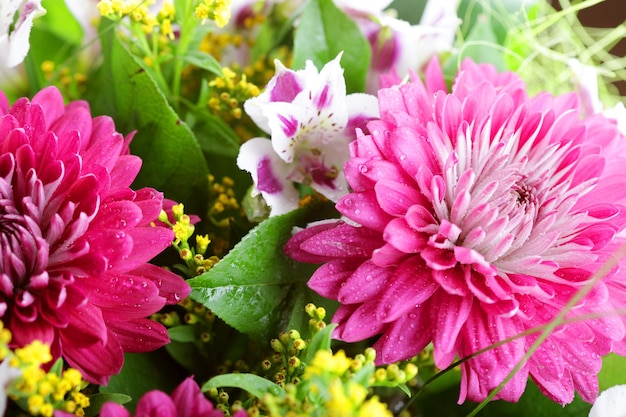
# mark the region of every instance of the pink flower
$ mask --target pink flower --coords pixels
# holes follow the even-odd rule
[[[505,339],[518,338],[463,362],[460,400],[481,401],[498,386],[538,338],[538,332],[518,337],[526,331],[549,323],[625,240],[622,232],[626,223],[626,141],[618,132],[615,122],[597,114],[581,120],[576,94],[554,97],[545,93],[529,99],[522,81],[513,73],[498,74],[492,66],[464,62],[449,94],[437,61],[430,62],[424,83],[414,76],[413,82],[379,91],[380,120],[367,123],[371,135],[361,134],[351,146],[351,157],[344,169],[352,191],[335,205],[345,220],[318,224],[301,231],[288,242],[285,251],[296,260],[323,264],[313,275],[308,285],[320,294],[342,303],[332,320],[339,324],[334,336],[350,342],[381,335],[374,345],[379,362],[386,363],[413,357],[432,341],[436,366],[442,368]],[[575,390],[589,403],[596,399],[601,356],[612,351],[626,354],[624,318],[614,312],[626,304],[624,269],[615,268],[593,287],[592,291],[568,313],[568,318],[597,314],[601,317],[560,325],[495,397],[511,401],[519,400],[529,375],[548,397],[562,404],[572,402]]]
[[[199,387],[192,377],[188,377],[174,390],[170,396],[163,392],[158,390],[149,391],[139,399],[135,413],[135,417],[224,417],[224,413],[220,409],[215,409],[212,403],[204,396]],[[100,412],[100,417],[129,417],[132,415],[122,406],[113,402],[107,402],[103,406]],[[70,417],[73,415],[63,412],[56,411],[55,417]],[[234,414],[234,417],[244,417],[248,414],[244,411],[239,411]]]
[[[174,234],[169,228],[150,225],[160,213],[163,196],[152,188],[145,188],[134,191],[129,187],[140,169],[141,159],[129,154],[130,134],[125,138],[116,130],[110,117],[92,117],[87,103],[79,101],[64,105],[62,96],[56,88],[50,87],[39,92],[30,103],[26,98],[18,99],[11,108],[4,94],[0,94],[0,318],[12,333],[14,346],[23,346],[36,339],[49,344],[54,358],[62,356],[90,382],[103,384],[122,368],[124,352],[142,352],[156,349],[169,341],[165,328],[146,318],[167,304],[174,304],[189,293],[189,286],[179,277],[147,262],[170,244]]]

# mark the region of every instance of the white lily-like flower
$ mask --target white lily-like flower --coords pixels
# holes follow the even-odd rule
[[[0,61],[0,67],[11,68],[17,65],[23,61],[30,47],[29,40],[30,32],[35,18],[44,14],[46,11],[41,5],[41,0],[2,0],[0,3],[0,55],[2,58]],[[17,20],[14,20],[17,13]]]
[[[319,71],[311,61],[307,61],[305,68],[297,71],[289,70],[279,60],[275,61],[276,73],[262,94],[246,102],[243,107],[259,127],[270,134],[271,138],[254,138],[242,145],[237,161],[238,167],[251,173],[255,186],[255,192],[260,193],[271,208],[271,216],[285,213],[297,207],[299,194],[293,183],[308,185],[332,201],[336,201],[348,192],[348,186],[343,173],[343,166],[349,157],[349,143],[356,138],[356,128],[364,128],[368,121],[378,116],[378,106],[376,97],[366,94],[347,94],[339,55]]]
[[[589,417],[626,417],[626,385],[616,385],[602,392],[597,398],[589,413]]]

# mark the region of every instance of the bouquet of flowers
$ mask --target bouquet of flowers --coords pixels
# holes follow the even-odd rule
[[[616,416],[626,408],[626,245],[626,110],[617,86],[626,79],[626,60],[610,51],[626,34],[626,27],[594,28],[580,24],[579,15],[602,0],[562,2],[486,0],[407,1],[295,0],[7,0],[0,3],[0,416],[338,416]]]

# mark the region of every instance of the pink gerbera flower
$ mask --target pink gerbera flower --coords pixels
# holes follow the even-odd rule
[[[462,359],[494,344],[550,322],[624,241],[622,232],[626,222],[626,143],[613,122],[597,114],[581,120],[576,94],[554,97],[545,93],[529,99],[522,81],[513,73],[499,73],[491,66],[464,62],[449,94],[437,61],[430,63],[424,84],[416,77],[409,83],[379,91],[380,120],[368,123],[369,136],[361,134],[351,146],[351,158],[345,167],[346,178],[353,191],[336,204],[345,220],[314,225],[295,235],[285,249],[295,260],[323,264],[308,283],[316,292],[342,303],[332,320],[339,324],[335,336],[350,342],[381,335],[375,344],[379,362],[386,363],[413,357],[432,341],[436,366],[446,368],[458,357]],[[626,282],[623,271],[616,268],[595,285],[592,291],[568,313],[568,317],[600,314],[595,318],[559,326],[496,397],[511,401],[519,400],[529,375],[549,398],[564,404],[572,401],[575,390],[589,403],[597,397],[601,356],[613,351],[625,353],[625,322],[614,312],[626,304]],[[539,335],[534,332],[463,362],[460,400],[482,401],[519,362]]]
[[[139,171],[141,160],[128,154],[132,134],[125,138],[116,131],[112,120],[108,117],[92,118],[87,103],[79,101],[65,105],[57,88],[49,87],[38,93],[30,103],[27,98],[18,99],[11,108],[4,94],[0,93],[0,318],[13,334],[15,346],[23,346],[36,339],[49,344],[55,358],[62,356],[91,382],[103,384],[122,367],[124,352],[141,352],[156,349],[169,341],[166,329],[146,317],[168,304],[176,303],[190,292],[188,285],[177,275],[146,263],[170,244],[174,234],[169,228],[152,225],[161,211],[163,196],[149,187],[134,191],[129,187]]]

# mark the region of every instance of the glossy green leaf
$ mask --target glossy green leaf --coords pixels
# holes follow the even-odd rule
[[[202,386],[202,391],[205,392],[212,388],[216,388],[229,387],[242,389],[248,392],[257,398],[261,398],[264,394],[269,393],[275,396],[281,397],[285,395],[284,391],[281,387],[267,379],[253,374],[234,373],[230,374],[224,374],[213,377]]]
[[[311,205],[283,215],[270,218],[253,229],[219,262],[209,271],[188,281],[192,289],[191,297],[203,304],[229,325],[246,334],[265,337],[276,334],[286,326],[298,294],[306,290],[305,285],[314,267],[291,260],[284,254],[282,248],[290,237],[294,226],[304,226],[311,221],[332,216],[327,213],[329,205]]]
[[[117,130],[126,133],[136,130],[137,132],[131,144],[131,152],[141,157],[143,161],[143,166],[134,184],[135,187],[149,186],[164,192],[166,197],[184,203],[188,213],[203,213],[208,199],[208,169],[198,142],[190,129],[175,113],[151,76],[121,42],[114,31],[110,29],[112,23],[106,21],[101,29],[103,54],[105,59],[98,81],[100,88],[95,88],[88,92],[95,112],[109,115],[114,118]]]
[[[371,47],[360,31],[355,22],[335,6],[332,0],[311,0],[305,8],[295,33],[293,64],[293,68],[304,68],[306,60],[310,60],[320,69],[327,63],[336,58],[339,53],[343,51],[341,62],[345,76],[347,92],[362,92],[365,88],[366,77],[371,58]]]

